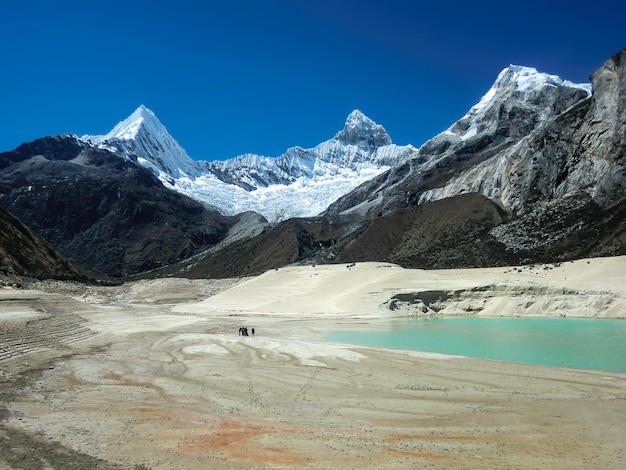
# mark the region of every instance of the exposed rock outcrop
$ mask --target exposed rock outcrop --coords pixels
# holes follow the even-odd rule
[[[347,118],[343,130],[337,133],[334,139],[351,145],[362,145],[375,148],[391,144],[392,142],[390,137],[382,125],[377,124],[366,116],[360,110],[354,110]]]
[[[398,294],[382,305],[380,310],[392,312],[396,316],[400,315],[416,317],[441,315],[460,316],[473,316],[477,315],[492,316],[516,316],[581,317],[612,318],[624,311],[624,300],[614,293],[598,291],[578,291],[530,284],[512,287],[506,284],[496,284],[474,289],[451,291],[428,291]]]

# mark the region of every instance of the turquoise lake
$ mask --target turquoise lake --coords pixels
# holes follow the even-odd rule
[[[440,317],[381,321],[370,324],[371,330],[334,330],[323,335],[326,341],[376,347],[414,350],[523,363],[615,372],[626,372],[626,320],[550,318],[498,317]]]

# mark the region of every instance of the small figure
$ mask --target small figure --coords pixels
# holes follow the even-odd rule
[[[256,336],[255,335],[255,330],[253,327],[251,330],[252,337]]]

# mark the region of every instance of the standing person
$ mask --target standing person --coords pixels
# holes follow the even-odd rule
[[[253,327],[251,330],[252,337],[256,336],[255,335],[255,330]]]

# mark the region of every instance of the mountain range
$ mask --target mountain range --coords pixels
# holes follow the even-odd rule
[[[47,136],[0,154],[0,205],[42,236],[54,248],[97,277],[159,276],[222,277],[250,274],[291,263],[350,262],[372,260],[394,262],[407,267],[460,267],[564,261],[581,257],[626,254],[625,153],[626,117],[626,53],[623,49],[592,74],[590,84],[578,85],[528,67],[510,66],[501,71],[487,94],[458,121],[419,147],[394,145],[384,128],[356,110],[349,115],[341,131],[312,149],[293,147],[277,158],[246,154],[226,161],[205,162],[191,159],[150,110],[142,106],[105,136]]]
[[[225,160],[208,162],[192,160],[167,131],[152,111],[142,105],[125,120],[117,124],[108,134],[99,136],[82,136],[82,140],[91,145],[117,153],[150,169],[166,186],[190,197],[227,216],[253,210],[273,222],[295,217],[306,217],[318,215],[331,203],[357,186],[409,157],[416,149],[411,146],[395,146],[385,129],[355,109],[347,118],[343,129],[332,138],[311,149],[292,147],[277,158],[248,154]]]

